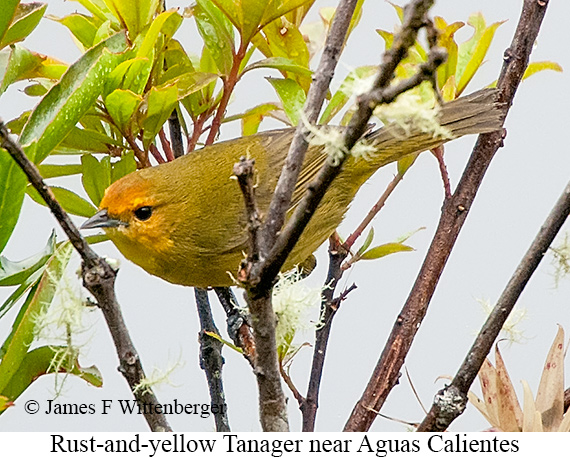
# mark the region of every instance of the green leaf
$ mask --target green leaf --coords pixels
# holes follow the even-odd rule
[[[288,78],[295,79],[304,90],[307,93],[311,83],[311,78],[309,73],[308,75],[310,54],[303,35],[299,30],[295,24],[291,23],[284,18],[280,18],[275,20],[263,28],[264,39],[266,46],[261,46],[261,40],[256,38],[262,34],[257,34],[253,41],[255,45],[269,58],[285,58],[297,65],[293,67],[290,63],[284,61],[285,65],[291,67],[280,69],[284,77]]]
[[[239,116],[242,118],[242,136],[248,136],[257,133],[260,124],[263,119],[270,113],[281,109],[276,105],[271,103],[265,104],[259,105],[247,111],[243,115]]]
[[[108,95],[116,89],[120,89],[127,90],[139,95],[143,93],[152,69],[152,61],[145,57],[130,59],[120,64],[112,71],[107,80],[103,93],[104,97]]]
[[[4,302],[0,307],[0,318],[2,318],[22,297],[37,285],[41,278],[45,270],[45,266],[41,266],[39,269],[32,273],[21,282],[18,286],[12,293]]]
[[[438,38],[438,45],[446,49],[447,53],[447,60],[437,69],[439,87],[442,87],[448,79],[456,73],[458,58],[458,46],[454,37],[455,33],[465,25],[463,22],[455,22],[449,25],[445,24],[443,20],[436,18],[436,25],[440,30],[440,34]]]
[[[1,413],[11,406],[14,406],[14,403],[8,398],[4,396],[0,396],[0,413]]]
[[[414,235],[419,232],[423,230],[425,230],[426,227],[420,227],[407,233],[399,237],[394,241],[397,243],[402,243],[406,241]]]
[[[4,92],[10,84],[20,80],[42,78],[59,79],[66,69],[64,64],[46,56],[34,53],[19,45],[14,45],[0,52],[0,94]]]
[[[90,48],[95,44],[95,39],[98,29],[101,25],[101,21],[92,16],[88,16],[78,13],[73,13],[61,18],[51,16],[50,18],[64,25],[83,46],[86,50]]]
[[[497,29],[504,21],[495,23],[486,28],[485,20],[481,13],[471,15],[468,22],[475,30],[472,38],[459,46],[459,51],[457,65],[456,79],[458,79],[456,94],[460,95],[471,80],[481,65],[485,57]]]
[[[84,217],[91,217],[97,212],[96,208],[90,203],[75,193],[65,188],[54,186],[50,186],[51,189],[56,199],[67,213]],[[28,186],[26,192],[35,202],[44,206],[48,206],[33,186]]]
[[[107,6],[104,0],[74,0],[81,4],[84,7],[92,14],[96,17],[103,22],[109,21],[113,26],[117,28],[120,26],[119,22],[112,12]]]
[[[242,43],[249,43],[254,35],[261,29],[274,20],[311,1],[312,0],[242,0],[238,1],[230,0],[212,0],[224,13],[239,31],[242,39]]]
[[[451,75],[443,85],[440,90],[442,97],[444,101],[450,101],[455,99],[457,95],[456,92],[456,84],[455,75]]]
[[[136,171],[137,167],[136,160],[135,161],[134,151],[128,151],[117,161],[111,164],[111,181],[114,182],[132,172]]]
[[[412,153],[405,156],[398,160],[397,165],[398,174],[403,177],[408,170],[415,162],[420,153],[419,152],[417,153]]]
[[[2,252],[8,241],[13,231],[19,216],[24,195],[24,191],[27,181],[25,175],[15,163],[7,151],[0,149],[0,252]]]
[[[10,26],[6,32],[2,34],[2,38],[0,42],[0,50],[6,46],[23,40],[35,29],[42,17],[47,7],[47,4],[37,3],[29,3],[25,4],[19,4]],[[4,0],[3,0],[2,9],[4,9]],[[11,9],[9,4],[8,6],[8,11]]]
[[[197,0],[197,4],[193,7],[193,12],[198,30],[216,65],[219,71],[223,75],[229,75],[233,64],[233,59],[235,52],[233,30],[231,25],[226,17],[212,1],[206,0]]]
[[[386,31],[381,29],[377,29],[376,32],[384,39],[385,45],[385,49],[387,50],[391,48],[393,44],[394,38],[394,34],[391,32]]]
[[[160,34],[164,34],[166,39],[169,39],[176,31],[182,23],[182,17],[177,14],[175,10],[170,10],[162,13],[155,18],[145,35],[141,45],[137,52],[137,57],[145,57],[153,60],[154,49]],[[138,3],[144,3],[139,0]]]
[[[44,179],[54,178],[55,177],[68,176],[82,173],[82,165],[80,164],[55,165],[49,164],[42,164],[38,166],[38,168],[41,175]]]
[[[42,84],[37,83],[33,83],[24,88],[24,93],[29,96],[32,97],[41,97],[45,95],[47,93],[48,89]]]
[[[134,38],[150,23],[159,5],[159,0],[105,0],[105,3],[115,16],[129,32],[130,36]]]
[[[204,333],[222,343],[235,351],[241,354],[243,354],[243,350],[232,343],[228,341],[223,339],[220,335],[214,332],[210,331],[205,331]]]
[[[341,111],[351,97],[356,92],[362,91],[366,88],[364,86],[365,80],[373,76],[377,71],[377,66],[362,66],[350,72],[341,85],[330,100],[321,116],[319,123],[324,124],[329,123],[336,114]],[[358,88],[359,84],[364,87]]]
[[[98,44],[105,40],[109,38],[115,33],[115,29],[113,27],[113,22],[111,21],[106,21],[99,27],[96,33],[94,40],[94,44]]]
[[[387,2],[394,8],[399,19],[402,24],[404,17],[404,8],[396,4],[389,1]]]
[[[89,110],[101,92],[108,75],[124,58],[122,54],[127,48],[127,41],[124,33],[119,33],[91,49],[72,65],[57,84],[53,86],[32,113],[20,137],[20,141],[29,157],[36,163],[40,163],[77,123],[84,113]]]
[[[109,241],[109,239],[107,235],[103,233],[95,235],[85,236],[85,240],[90,244],[97,244],[102,242]]]
[[[283,105],[283,107],[287,116],[293,125],[297,125],[298,124],[303,107],[306,98],[305,93],[298,83],[291,79],[285,79],[267,78],[276,91]]]
[[[17,118],[13,119],[6,123],[6,126],[12,134],[19,135],[21,132],[31,113],[31,111],[25,111]]]
[[[143,147],[147,149],[171,114],[176,105],[178,98],[178,89],[175,83],[174,85],[165,86],[158,88],[153,87],[147,94],[141,106],[142,121],[141,124],[144,129],[143,140]]]
[[[84,188],[92,202],[98,207],[107,187],[111,184],[111,170],[110,157],[105,155],[100,162],[90,154],[86,154],[81,157],[83,168],[82,183]]]
[[[43,346],[34,349],[25,354],[19,367],[12,377],[9,383],[3,390],[2,393],[12,400],[16,400],[36,379],[45,374],[53,373],[53,369],[54,361],[60,361],[62,352],[69,352],[68,348],[56,346]],[[77,376],[83,379],[92,385],[98,387],[102,387],[102,378],[99,370],[95,367],[84,368],[80,367],[77,358],[73,360],[63,360],[63,364],[60,368],[60,372],[66,372]]]
[[[4,38],[13,20],[17,10],[20,0],[2,0],[2,8],[0,8],[0,41],[4,41]]]
[[[242,75],[249,71],[260,68],[270,68],[285,72],[289,72],[297,74],[308,77],[312,76],[312,72],[309,68],[301,66],[294,61],[288,58],[282,57],[272,57],[265,59],[261,60],[249,65],[243,70]]]
[[[549,61],[543,61],[539,62],[533,62],[528,65],[523,76],[523,80],[541,71],[550,70],[558,72],[563,72],[562,67],[558,63]]]
[[[166,70],[160,75],[159,84],[165,83],[185,73],[195,72],[195,68],[189,56],[177,40],[172,39],[167,44],[163,53]]]
[[[117,89],[107,96],[105,103],[106,109],[118,128],[125,133],[131,132],[130,120],[133,115],[142,101],[142,97],[129,90],[125,90]]]
[[[197,92],[192,93],[181,101],[182,104],[193,120],[195,119],[201,114],[216,105],[216,101],[213,97],[216,84],[216,81],[212,81],[201,90]],[[217,72],[216,65],[208,48],[205,45],[202,50],[202,54],[200,60],[199,65],[194,65],[199,68],[201,73],[213,73]]]
[[[20,287],[20,288],[27,282],[33,282],[30,288],[27,289],[19,295],[13,302],[17,302],[25,292],[29,292],[16,317],[12,325],[11,331],[0,348],[0,359],[2,359],[7,351],[20,324],[26,315],[27,310],[38,287],[39,282],[43,273],[45,270],[45,266],[33,273],[31,277],[25,280]],[[13,298],[11,296],[0,308],[0,317],[2,317],[5,313],[13,304],[7,302]]]
[[[5,352],[0,365],[0,392],[4,391],[11,379],[18,370],[34,338],[34,329],[37,323],[37,317],[41,310],[51,302],[57,290],[57,286],[69,261],[73,249],[71,243],[65,242],[59,247],[49,261],[38,285],[27,301],[26,308],[20,317],[21,319],[17,328],[13,331],[4,345]]]
[[[372,242],[374,238],[374,229],[372,226],[363,244],[359,249],[354,257],[361,258],[362,254],[366,251]]]
[[[68,134],[60,144],[59,147],[69,148],[75,151],[75,153],[83,153],[87,152],[98,153],[108,153],[111,146],[122,147],[122,143],[100,132],[86,128],[79,128],[74,126]]]
[[[19,285],[40,268],[47,262],[54,252],[56,239],[54,230],[50,236],[44,249],[38,253],[26,259],[19,261],[9,261],[5,256],[0,256],[0,286],[12,286]]]
[[[361,259],[366,260],[370,260],[377,259],[382,257],[400,252],[404,252],[415,251],[412,247],[405,245],[401,243],[387,243],[375,247],[362,254]]]
[[[190,95],[203,89],[209,85],[209,84],[218,79],[218,75],[211,73],[207,73],[192,71],[180,75],[162,85],[157,87],[157,89],[162,89],[175,84],[178,90],[178,101]]]

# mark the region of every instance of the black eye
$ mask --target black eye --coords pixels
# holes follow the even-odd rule
[[[141,221],[145,221],[149,219],[151,217],[152,213],[152,207],[148,206],[143,206],[134,211],[135,217]]]

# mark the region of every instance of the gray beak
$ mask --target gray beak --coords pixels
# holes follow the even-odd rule
[[[99,211],[93,216],[83,223],[80,229],[106,228],[110,228],[117,227],[121,225],[126,225],[122,221],[113,218],[108,215],[107,208]]]

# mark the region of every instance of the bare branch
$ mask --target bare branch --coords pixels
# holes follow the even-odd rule
[[[205,372],[208,384],[210,395],[212,411],[215,419],[216,427],[216,431],[221,432],[227,432],[231,431],[228,418],[222,379],[222,370],[224,362],[222,355],[222,351],[223,343],[207,334],[206,332],[211,332],[219,334],[212,315],[207,291],[199,288],[195,288],[195,297],[201,328],[199,336],[200,344],[200,366]]]
[[[314,431],[322,375],[333,319],[338,309],[338,305],[333,298],[335,289],[343,273],[341,266],[348,252],[343,247],[335,233],[329,240],[329,268],[325,284],[328,286],[323,290],[321,303],[321,315],[320,319],[322,323],[316,330],[315,346],[314,346],[311,372],[306,397],[300,406],[303,418],[303,431]]]
[[[260,283],[261,275],[249,274],[248,301],[251,314],[256,348],[255,371],[258,384],[261,423],[264,431],[289,431],[285,398],[282,390],[275,336],[275,317],[271,301],[272,286],[280,266],[269,279]],[[307,148],[304,126],[300,125],[297,130],[266,217],[257,255],[263,258],[272,245],[275,238],[283,223]],[[341,0],[326,41],[323,55],[307,97],[305,113],[310,122],[315,122],[334,72],[347,33],[357,0]],[[250,265],[255,269],[261,262],[255,262]],[[211,131],[208,140],[214,136]]]
[[[440,49],[435,48],[430,53],[429,60],[417,74],[392,86],[390,84],[393,78],[396,67],[407,54],[408,48],[414,44],[419,31],[426,23],[426,14],[434,0],[414,0],[408,5],[401,30],[395,37],[393,46],[385,53],[382,65],[370,91],[359,98],[357,110],[351,120],[345,132],[342,146],[338,149],[349,152],[368,129],[368,122],[378,104],[391,102],[400,94],[418,85],[429,78],[429,70],[433,71],[442,62]],[[283,229],[258,271],[254,267],[253,276],[259,279],[259,284],[268,284],[275,278],[317,208],[329,186],[340,172],[348,154],[344,154],[339,160],[326,162],[313,182],[307,186],[306,194]],[[268,215],[268,223],[272,222]],[[262,243],[268,243],[265,238]]]
[[[260,251],[259,230],[261,226],[261,222],[255,198],[254,175],[254,160],[242,157],[239,163],[234,165],[233,173],[237,177],[240,189],[244,197],[246,211],[248,222],[249,243],[248,258],[243,262],[238,275],[238,280],[244,282],[248,280],[249,276],[249,267],[259,261],[260,255]]]
[[[156,431],[172,431],[164,415],[157,412],[158,401],[150,388],[139,389],[145,376],[140,359],[131,339],[116,298],[114,287],[116,273],[105,260],[99,257],[91,248],[82,236],[67,214],[55,198],[51,190],[44,182],[36,167],[27,157],[18,142],[11,137],[4,123],[0,120],[0,127],[1,147],[5,148],[25,173],[29,181],[42,197],[75,248],[83,260],[82,276],[85,287],[93,294],[104,316],[115,345],[120,364],[119,369],[126,379],[136,399],[143,409],[143,413],[151,430]]]
[[[478,189],[494,155],[503,142],[503,131],[497,131],[480,135],[461,179],[454,194],[445,201],[438,227],[418,276],[405,304],[397,319],[372,376],[361,398],[355,406],[345,426],[345,431],[367,431],[376,417],[375,411],[379,411],[391,390],[397,382],[400,370],[432,297],[441,274],[473,202]],[[505,53],[505,60],[498,84],[500,101],[509,107],[525,70],[546,9],[548,1],[525,0],[522,13],[511,46]]]
[[[184,147],[182,139],[182,131],[179,117],[178,116],[178,112],[175,108],[168,120],[169,126],[170,139],[172,146],[173,154],[175,158],[181,157],[184,153]]]
[[[349,252],[356,241],[362,234],[366,228],[372,221],[374,218],[384,206],[387,200],[397,186],[403,179],[403,174],[397,173],[388,185],[385,190],[354,232],[348,237],[344,243],[344,248]],[[349,260],[342,266],[343,270],[347,269],[351,266],[352,262]]]
[[[435,399],[441,399],[433,404],[428,414],[417,431],[444,431],[456,417],[463,412],[467,401],[467,394],[479,371],[487,355],[490,351],[504,324],[522,292],[540,263],[570,213],[570,182],[569,182],[537,234],[531,245],[516,269],[478,335],[456,375],[449,386],[439,391]],[[442,399],[449,398],[448,391],[452,391],[464,400],[462,404],[454,408],[447,408]]]

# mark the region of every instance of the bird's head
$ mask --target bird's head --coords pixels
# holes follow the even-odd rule
[[[173,218],[168,216],[173,209],[172,198],[168,198],[168,194],[159,182],[147,173],[134,172],[113,183],[105,192],[104,196],[100,203],[99,211],[82,225],[81,229],[103,228],[108,236],[125,256],[150,272],[154,271],[161,257],[167,254],[173,243],[171,239],[172,225]]]

